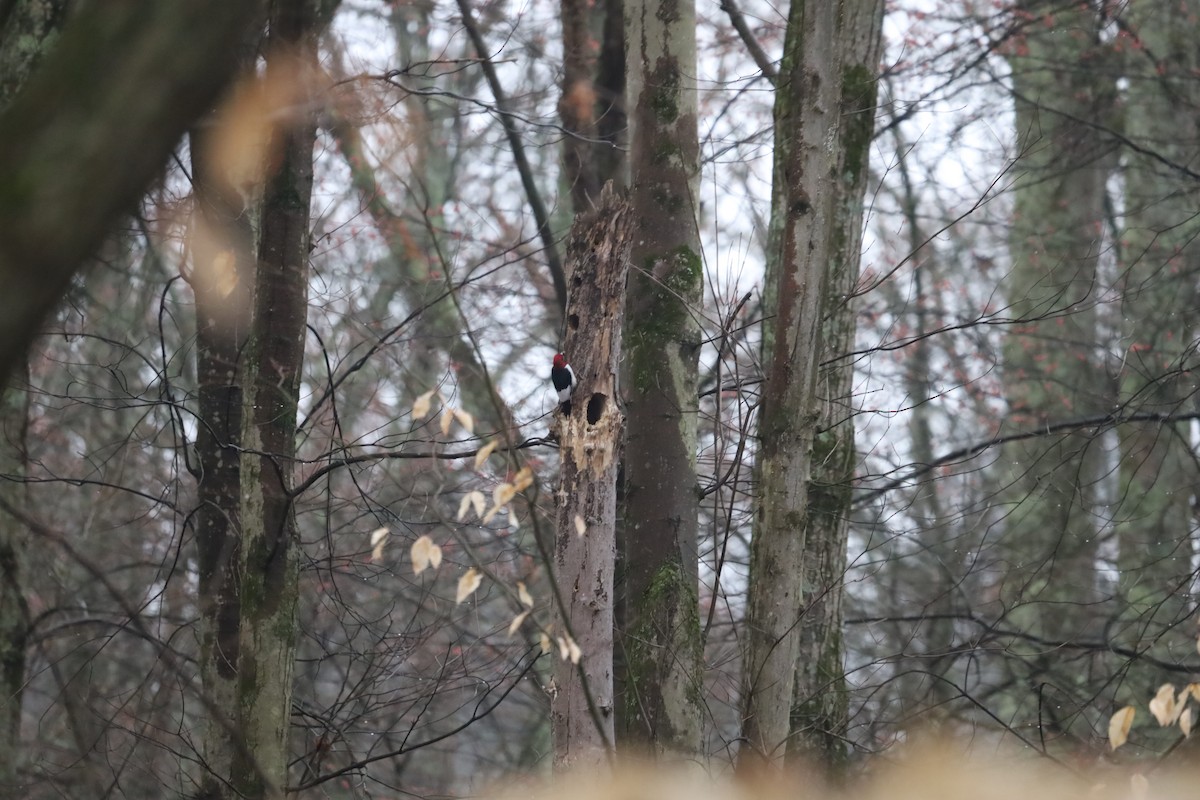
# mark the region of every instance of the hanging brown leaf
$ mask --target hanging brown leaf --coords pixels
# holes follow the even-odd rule
[[[474,490],[467,495],[469,499],[477,517],[482,517],[485,511],[486,505],[486,499],[484,493],[478,490]]]
[[[1108,737],[1110,741],[1110,748],[1114,750],[1120,747],[1126,742],[1136,711],[1133,706],[1128,705],[1113,714],[1108,724]]]
[[[494,439],[480,448],[475,457],[474,466],[477,470],[481,468],[490,456],[496,449],[499,443],[499,440]]]
[[[528,616],[531,613],[530,610],[525,610],[518,614],[512,621],[508,629],[508,636],[513,636],[519,629],[524,621]]]
[[[459,507],[456,516],[456,521],[462,522],[471,504],[470,495],[466,494],[461,499]]]
[[[581,515],[575,515],[574,520],[574,525],[577,535],[581,537],[585,535],[587,527],[585,522]]]
[[[573,664],[578,664],[581,658],[582,653],[581,649],[573,639],[569,636],[559,636],[558,641],[560,652],[560,658],[565,661],[568,660]]]
[[[1161,686],[1153,699],[1149,702],[1149,710],[1161,726],[1165,727],[1174,724],[1176,717],[1176,694],[1173,684],[1167,683]]]
[[[431,390],[417,397],[413,404],[411,411],[412,418],[416,421],[422,420],[429,415],[432,404],[432,398],[437,390]]]
[[[496,507],[501,507],[507,505],[516,495],[518,489],[514,484],[506,483],[502,483],[493,490],[493,501]]]
[[[457,585],[456,598],[456,604],[460,604],[474,593],[478,589],[482,582],[482,575],[473,567],[467,570],[460,578]]]
[[[533,484],[534,480],[533,472],[529,466],[524,466],[518,472],[513,481],[514,493],[522,491],[529,487]]]
[[[532,608],[534,601],[524,582],[517,581],[518,599],[526,606]]]
[[[474,434],[474,419],[468,412],[462,409],[453,409],[453,415],[461,427],[469,434]]]
[[[431,567],[435,569],[440,566],[442,559],[442,550],[428,535],[423,535],[416,540],[411,547],[410,553],[414,574],[419,574],[427,568]]]
[[[443,409],[440,420],[440,430],[443,436],[448,436],[452,427],[455,417],[452,409],[448,406]]]
[[[371,560],[376,563],[381,560],[386,543],[390,532],[388,528],[384,527],[380,527],[373,531],[370,536],[370,543],[373,549]]]

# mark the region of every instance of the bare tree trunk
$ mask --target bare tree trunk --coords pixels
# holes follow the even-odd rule
[[[823,367],[817,370],[816,399],[819,417],[812,457],[812,477],[808,492],[809,516],[802,557],[804,569],[800,637],[787,753],[838,771],[847,760],[848,699],[842,641],[842,604],[852,480],[857,460],[854,435],[853,362],[845,356],[854,347],[855,309],[851,299],[859,277],[864,211],[863,204],[869,170],[869,149],[875,127],[878,61],[881,53],[882,0],[858,0],[842,4],[839,47],[842,78],[839,106],[841,114],[840,144],[841,167],[832,184],[831,253],[821,307]]]
[[[235,758],[235,786],[248,798],[275,796],[286,785],[298,593],[298,540],[290,491],[294,481],[298,397],[306,336],[308,268],[315,118],[307,98],[302,98],[301,111],[274,132],[267,151],[280,159],[275,173],[269,177],[263,195],[251,333],[246,343],[243,364],[243,408],[241,478],[241,581],[238,680],[239,727],[258,769]],[[316,65],[317,10],[312,0],[296,0],[276,5],[271,15],[266,80],[298,73],[300,85],[311,87]]]
[[[165,5],[149,1],[106,6],[83,4],[65,27],[52,52],[0,118],[0,184],[24,189],[5,194],[0,222],[0,376],[6,376],[26,350],[46,314],[59,299],[77,269],[102,241],[113,222],[128,212],[195,118],[209,108],[233,72],[233,45],[259,20],[262,8],[258,2],[191,0]]]
[[[555,680],[558,690],[551,702],[556,766],[601,766],[610,755],[614,740],[613,697],[614,594],[613,581],[616,547],[616,490],[624,421],[616,399],[630,236],[630,214],[627,204],[613,194],[610,183],[593,215],[578,218],[568,246],[569,283],[568,330],[565,347],[574,365],[577,382],[572,395],[571,413],[559,418],[560,468],[555,556],[555,576],[566,629],[583,652],[578,666],[569,660],[556,661]]]
[[[1119,399],[1125,411],[1169,415],[1196,411],[1196,311],[1200,225],[1196,216],[1196,179],[1174,164],[1195,168],[1200,129],[1194,112],[1200,96],[1196,83],[1200,62],[1194,43],[1200,4],[1195,0],[1160,4],[1130,3],[1127,13],[1129,26],[1140,45],[1127,54],[1126,134],[1141,152],[1130,152],[1125,160],[1124,229],[1120,240],[1122,347]],[[1116,517],[1120,598],[1126,606],[1115,629],[1122,642],[1168,659],[1192,632],[1188,617],[1194,615],[1197,466],[1190,423],[1150,422],[1128,423],[1119,429],[1120,489]],[[1157,669],[1136,670],[1125,684],[1130,697],[1148,696],[1162,681]]]
[[[698,152],[694,5],[690,2],[659,1],[626,4],[627,110],[629,114],[631,179],[634,226],[625,333],[626,355],[621,385],[627,411],[624,529],[622,645],[624,658],[620,728],[625,741],[651,745],[658,752],[695,754],[701,747],[702,660],[697,595],[698,496],[695,469],[699,328],[692,313],[701,300],[703,272],[697,229]]]
[[[573,208],[576,214],[586,213],[598,202],[600,189],[610,179],[620,185],[620,149],[616,147],[623,125],[624,56],[623,3],[619,0],[597,3],[586,0],[561,0],[564,60],[559,112],[564,128],[571,134],[563,139],[564,180],[570,188]],[[600,43],[598,57],[594,50],[597,39]]]
[[[24,572],[28,546],[25,526],[9,514],[0,516],[0,789],[17,796],[20,788],[16,782],[20,754],[22,699],[26,676],[26,643],[29,621],[29,613],[24,594]],[[23,509],[26,505],[23,485],[17,481],[25,475],[27,467],[26,438],[28,420],[29,396],[23,385],[28,369],[22,369],[0,393],[0,473],[7,477],[0,484],[5,501],[14,508]]]
[[[241,355],[250,324],[255,255],[252,219],[256,212],[213,171],[210,138],[215,121],[193,129],[190,139],[194,194],[190,244],[192,257],[191,283],[196,303],[198,414],[196,450],[198,487],[195,523],[198,562],[200,626],[199,664],[202,686],[215,708],[228,709],[229,720],[207,719],[203,743],[206,771],[201,781],[208,798],[227,796],[237,744],[231,740],[237,727],[231,724],[236,706],[240,609],[238,571],[241,543],[239,517],[242,401]]]
[[[849,478],[854,462],[853,429],[847,422],[848,365],[833,370],[818,384],[819,360],[845,349],[854,329],[848,295],[857,273],[863,190],[874,116],[874,82],[882,8],[877,0],[818,3],[795,0],[790,11],[774,109],[776,135],[771,250],[768,262],[768,314],[775,316],[765,336],[764,362],[767,372],[760,417],[760,500],[752,544],[743,691],[744,742],[738,766],[781,761],[791,732],[816,727],[815,735],[800,748],[839,751],[845,712],[838,697],[841,678],[840,602]],[[803,607],[804,578],[817,582],[810,604]]]
[[[26,678],[26,643],[29,621],[24,578],[28,535],[25,525],[8,514],[0,516],[0,790],[16,796],[25,792],[16,782],[20,755],[22,700]],[[0,21],[0,108],[7,108],[53,40],[51,35],[60,28],[66,14],[65,3],[46,0],[23,0],[10,4],[6,14]],[[10,380],[0,374],[0,473],[6,477],[0,484],[0,491],[11,508],[26,508],[25,489],[20,480],[26,476],[28,465],[27,440],[29,397],[26,387],[29,374],[28,356],[17,358]]]
[[[1106,48],[1098,43],[1100,19],[1092,8],[1048,2],[1023,3],[1028,22],[1015,40],[1012,68],[1019,156],[1015,174],[1013,222],[1010,231],[1011,272],[1007,290],[1012,316],[1022,321],[1007,330],[1003,353],[1009,432],[1107,412],[1113,405],[1095,355],[1098,332],[1097,306],[1102,300],[1098,262],[1104,250],[1106,187],[1113,164],[1111,141],[1101,132],[1111,112],[1115,86],[1103,59]],[[1100,636],[1103,613],[1098,611],[1097,559],[1102,512],[1100,484],[1104,455],[1094,431],[1082,431],[1007,445],[1001,458],[1005,503],[998,551],[1009,563],[1022,565],[1020,575],[995,588],[1013,621],[1053,642]],[[1014,722],[1039,725],[1047,742],[1065,732],[1069,720],[1079,720],[1078,731],[1086,736],[1102,719],[1086,717],[1094,700],[1084,683],[1090,666],[1034,647],[1018,663],[1017,686],[1046,681],[1054,701],[1045,704],[1023,689]]]

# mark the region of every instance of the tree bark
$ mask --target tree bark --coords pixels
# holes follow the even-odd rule
[[[623,740],[650,746],[657,752],[691,755],[700,751],[702,663],[697,593],[697,532],[698,494],[695,468],[699,331],[693,312],[701,301],[703,270],[697,228],[698,152],[694,5],[690,2],[660,1],[626,4],[627,110],[629,114],[631,179],[634,226],[625,331],[626,355],[621,385],[627,412],[625,482],[622,644],[625,664],[618,710]]]
[[[98,246],[113,222],[131,209],[193,120],[209,109],[234,70],[233,46],[260,18],[261,4],[239,0],[184,0],[169,4],[147,0],[116,5],[90,4],[81,8],[64,30],[54,50],[0,118],[0,208],[0,376],[7,376],[85,258]]]
[[[555,546],[555,577],[561,602],[560,619],[583,653],[579,665],[563,659],[556,662],[555,680],[558,690],[551,702],[556,767],[599,767],[608,761],[614,741],[613,696],[614,598],[613,584],[616,549],[616,489],[624,424],[621,410],[616,401],[631,229],[629,206],[612,192],[610,183],[593,214],[578,218],[568,244],[568,265],[571,271],[565,348],[576,374],[570,413],[559,416],[560,475]]]
[[[5,513],[0,518],[0,789],[17,797],[24,792],[16,782],[20,754],[22,702],[26,677],[26,641],[29,628],[29,611],[24,594],[24,575],[27,558],[28,533],[22,522]],[[8,505],[22,510],[26,505],[23,485],[17,481],[26,474],[28,463],[26,447],[29,403],[29,395],[22,384],[25,379],[24,373],[19,380],[14,377],[0,392],[0,472],[6,479],[0,482],[0,491]]]
[[[854,345],[855,309],[852,298],[859,276],[864,216],[864,198],[869,172],[869,150],[875,128],[878,62],[881,55],[883,0],[858,0],[842,4],[839,35],[840,108],[839,171],[829,185],[833,213],[829,223],[830,254],[821,305],[822,344],[816,386],[817,429],[812,456],[812,475],[808,490],[808,526],[804,541],[798,652],[787,752],[789,758],[839,771],[847,761],[848,696],[842,640],[842,605],[852,481],[857,461],[854,431],[853,362],[845,356]],[[793,109],[802,107],[803,97],[792,98]],[[795,83],[780,88],[796,91]]]
[[[796,0],[791,7],[776,91],[774,116],[776,136],[772,220],[766,303],[772,322],[764,335],[765,383],[759,423],[759,481],[761,497],[752,541],[742,701],[744,743],[739,755],[739,767],[782,761],[791,729],[802,629],[807,650],[801,670],[805,703],[819,682],[834,680],[832,658],[840,662],[840,578],[844,555],[844,515],[849,492],[846,482],[854,461],[852,428],[832,425],[845,417],[845,375],[834,372],[823,385],[824,404],[817,392],[818,365],[823,354],[844,346],[852,330],[846,282],[856,275],[867,152],[873,128],[875,55],[878,51],[881,8],[876,0],[817,3]],[[807,709],[799,705],[794,725],[803,729],[835,709]],[[802,609],[805,576],[822,581],[810,608]],[[813,476],[814,439],[823,418],[830,425],[817,441],[822,473]],[[866,102],[847,118],[847,107]]]
[[[1114,163],[1112,142],[1101,132],[1112,111],[1115,85],[1104,60],[1106,47],[1098,43],[1100,20],[1092,8],[1031,1],[1021,6],[1025,24],[1010,43],[1019,160],[1014,171],[1014,206],[1009,245],[1013,264],[1005,289],[1016,324],[1007,329],[1003,352],[1009,430],[1029,430],[1067,419],[1102,414],[1112,408],[1112,399],[1094,355],[1099,334],[1097,308],[1103,299],[1098,269],[1104,243],[1106,188]],[[1007,445],[1000,460],[1004,502],[997,552],[1009,568],[1019,564],[1021,573],[981,591],[1000,596],[1011,622],[1050,640],[1064,642],[1101,635],[1097,565],[1103,457],[1101,444],[1089,429]],[[1046,741],[1067,730],[1068,720],[1078,720],[1080,734],[1101,723],[1103,718],[1088,718],[1093,692],[1084,685],[1089,666],[1044,655],[1038,647],[1019,660],[1015,679],[1021,688],[1051,672],[1053,690],[1077,703],[1042,704],[1029,692],[1010,699],[1023,705],[1013,719],[1022,724],[1042,724]]]
[[[0,516],[0,790],[15,797],[26,792],[17,782],[21,751],[22,702],[26,680],[26,646],[29,627],[29,612],[25,597],[25,575],[28,545],[28,532],[24,524],[7,513]],[[0,109],[7,108],[50,49],[66,14],[64,3],[47,0],[25,0],[11,4],[0,24]],[[27,506],[23,482],[28,470],[27,439],[30,397],[26,389],[29,370],[28,352],[18,353],[9,380],[0,373],[0,473],[6,477],[0,484],[0,493],[12,508],[22,509]]]
[[[621,186],[619,141],[624,120],[622,97],[624,85],[623,3],[619,0],[595,3],[584,0],[562,0],[560,5],[563,34],[563,73],[559,106],[559,115],[568,134],[563,141],[563,178],[570,189],[575,214],[587,213],[598,203],[601,187],[610,180]]]
[[[266,151],[278,159],[278,167],[268,179],[263,194],[251,332],[244,349],[243,376],[241,487],[241,590],[237,692],[239,725],[247,746],[234,761],[234,785],[245,797],[268,797],[281,792],[286,783],[296,629],[299,570],[297,530],[290,491],[294,483],[298,398],[306,336],[308,268],[315,118],[310,99],[302,93],[314,87],[319,16],[313,0],[296,0],[275,5],[271,18],[265,81],[297,81],[301,89],[294,116],[274,130]],[[242,763],[251,754],[259,766]]]
[[[208,798],[226,797],[239,744],[233,740],[237,727],[231,723],[236,709],[240,611],[238,570],[241,548],[239,515],[242,406],[242,349],[249,331],[255,267],[253,220],[258,210],[247,205],[244,196],[230,190],[212,163],[212,135],[217,122],[211,118],[190,133],[193,186],[193,212],[190,241],[192,267],[189,279],[195,297],[198,408],[196,450],[198,487],[195,526],[198,563],[198,602],[200,613],[199,667],[202,685],[214,708],[227,709],[229,720],[207,719],[203,743],[206,771],[201,780]]]
[[[1124,229],[1120,240],[1122,348],[1118,403],[1125,411],[1173,414],[1196,409],[1195,338],[1200,223],[1196,217],[1196,180],[1163,162],[1194,167],[1200,131],[1194,110],[1200,98],[1195,82],[1200,64],[1194,41],[1200,2],[1188,1],[1161,4],[1129,4],[1126,19],[1140,46],[1128,54],[1125,134],[1142,151],[1129,153],[1125,160]],[[1116,521],[1120,598],[1126,606],[1116,630],[1123,641],[1170,659],[1182,638],[1180,628],[1194,612],[1195,500],[1199,476],[1189,423],[1144,422],[1126,424],[1119,429],[1120,487]],[[1152,668],[1132,673],[1126,685],[1131,697],[1150,695],[1162,681]]]

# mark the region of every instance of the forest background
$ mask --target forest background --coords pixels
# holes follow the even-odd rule
[[[0,786],[19,797],[461,796],[516,772],[605,761],[615,752],[752,769],[804,760],[838,776],[920,731],[941,731],[974,751],[1015,745],[1067,771],[1107,758],[1139,764],[1188,751],[1190,679],[1200,670],[1195,623],[1197,478],[1196,329],[1200,67],[1197,0],[735,3],[611,0],[511,3],[300,0],[98,4],[13,0],[0,8],[0,423]],[[564,415],[548,384],[551,355],[563,349],[576,367],[578,402]]]

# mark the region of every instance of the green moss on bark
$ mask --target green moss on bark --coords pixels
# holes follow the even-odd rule
[[[680,334],[689,328],[689,309],[684,299],[693,295],[699,287],[703,277],[703,265],[699,254],[685,244],[661,256],[647,258],[644,267],[647,276],[661,276],[657,281],[652,277],[641,278],[647,292],[643,297],[643,307],[639,314],[628,319],[626,333],[627,350],[633,361],[634,384],[638,393],[646,393],[662,378],[664,366],[660,353],[673,342],[678,342]]]
[[[701,663],[702,648],[697,593],[677,563],[667,563],[656,573],[648,591],[640,600],[636,600],[638,625],[627,632],[627,678],[629,686],[625,694],[627,719],[637,719],[648,713],[661,716],[654,728],[661,737],[674,738],[676,732],[662,725],[678,715],[683,709],[644,709],[640,699],[642,694],[638,687],[662,683],[666,674],[671,671],[675,663]],[[685,702],[697,709],[703,702],[703,688],[699,675],[691,675],[687,683]],[[674,631],[675,641],[662,641],[662,631]],[[681,653],[687,653],[687,657],[680,658]]]

